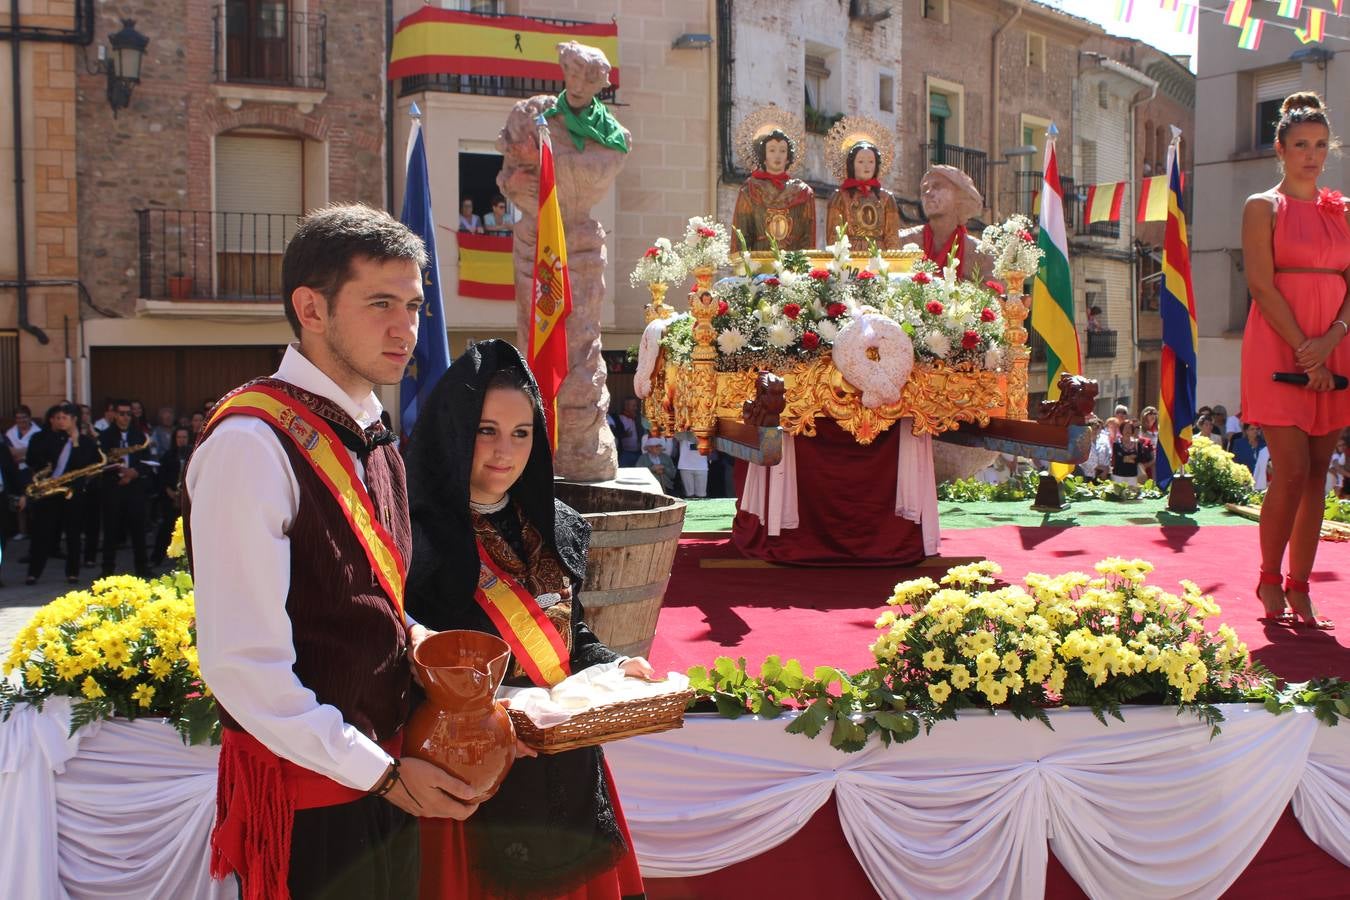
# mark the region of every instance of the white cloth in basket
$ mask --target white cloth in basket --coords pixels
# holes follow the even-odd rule
[[[652,682],[626,676],[617,661],[590,667],[574,674],[549,689],[536,687],[522,688],[502,687],[500,698],[509,700],[511,709],[522,712],[540,729],[553,727],[596,707],[625,701],[658,697],[686,690],[689,684],[688,677],[682,673],[670,672],[664,680]]]

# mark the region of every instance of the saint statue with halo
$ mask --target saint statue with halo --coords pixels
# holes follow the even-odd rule
[[[749,248],[741,248],[737,239],[733,250],[769,251],[774,241],[781,250],[808,250],[816,247],[816,214],[814,192],[805,182],[792,176],[791,172],[799,164],[804,147],[804,130],[797,117],[771,103],[751,113],[742,123],[736,135],[736,144],[743,165],[752,170],[739,192],[733,212],[733,224],[744,236]]]
[[[894,143],[890,132],[873,119],[863,116],[848,116],[835,124],[825,138],[826,154],[830,170],[840,185],[827,206],[825,243],[835,241],[839,226],[846,226],[852,253],[865,254],[873,243],[878,250],[898,250],[902,246],[899,239],[900,221],[898,208],[893,194],[881,186],[880,182],[894,156]]]

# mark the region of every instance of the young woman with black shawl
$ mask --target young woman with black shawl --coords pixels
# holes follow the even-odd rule
[[[577,512],[554,498],[551,456],[538,386],[517,349],[503,340],[480,341],[454,362],[433,391],[416,424],[407,458],[414,548],[407,593],[408,611],[431,630],[472,629],[499,635],[513,646],[511,684],[547,686],[562,674],[617,660],[629,676],[650,677],[653,669],[641,658],[624,659],[607,647],[584,625],[582,605],[572,587],[583,584],[590,528]],[[584,897],[590,900],[643,896],[642,881],[615,789],[599,747],[518,758],[501,788],[468,822],[449,825],[429,819],[423,823],[422,897]],[[522,602],[537,606],[534,625],[553,628],[552,645],[566,649],[553,660],[533,658],[496,612],[490,597],[479,585],[479,572],[486,566],[505,577]]]

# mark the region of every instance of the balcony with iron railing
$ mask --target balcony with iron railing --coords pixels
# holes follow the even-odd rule
[[[214,76],[217,83],[248,85],[267,88],[289,88],[305,90],[324,90],[326,77],[326,18],[325,14],[291,11],[283,4],[252,4],[236,0],[226,0],[215,8],[213,31],[214,37]]]
[[[149,300],[207,301],[281,303],[282,297],[281,265],[284,248],[295,231],[300,216],[291,214],[162,209],[137,209],[140,299]]]
[[[1102,359],[1115,358],[1117,351],[1117,342],[1118,332],[1112,328],[1086,332],[1087,341],[1086,358],[1091,359],[1097,358]]]
[[[540,94],[558,94],[566,87],[562,80],[462,74],[439,73],[435,74],[406,76],[400,79],[398,91],[400,97],[425,91],[517,98],[526,98]],[[594,25],[594,22],[549,17],[527,16],[510,16],[553,26]],[[604,102],[615,102],[617,88],[609,86],[596,95]],[[489,19],[507,16],[507,13],[474,11],[474,15]]]
[[[935,143],[921,143],[921,148],[926,164],[941,164],[950,165],[961,170],[971,177],[982,197],[987,193],[988,154],[983,151],[951,144]]]

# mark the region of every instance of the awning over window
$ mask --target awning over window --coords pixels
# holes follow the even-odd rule
[[[934,92],[930,94],[930,117],[941,118],[949,118],[952,114],[948,99],[944,94]]]

